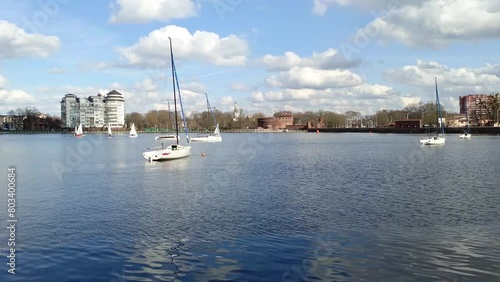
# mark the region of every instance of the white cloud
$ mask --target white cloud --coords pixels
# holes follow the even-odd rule
[[[406,66],[399,69],[390,69],[386,71],[384,75],[386,79],[403,84],[414,86],[429,86],[434,85],[434,77],[438,78],[439,85],[442,87],[455,88],[465,87],[469,88],[481,85],[485,86],[489,86],[493,89],[500,85],[500,64],[489,64],[484,67],[478,68],[458,67],[460,68],[450,68],[445,65],[434,62],[430,62],[417,60],[416,65]]]
[[[302,58],[293,52],[289,51],[280,56],[266,55],[258,61],[259,63],[264,64],[269,71],[281,71],[288,70],[294,67],[311,67],[321,69],[345,69],[359,66],[361,62],[360,60],[349,60],[345,57],[336,49],[329,49],[323,52],[313,52],[312,56],[307,58]]]
[[[7,84],[7,80],[1,75],[0,76],[0,91],[2,88],[3,90],[6,84]]]
[[[229,106],[227,105],[233,106],[234,104],[234,100],[232,96],[225,96],[221,98],[221,104],[225,106]]]
[[[370,11],[374,12],[383,13],[386,11],[392,10],[402,6],[415,5],[417,6],[424,2],[430,0],[413,1],[415,0],[373,0],[369,1],[363,0],[313,0],[313,13],[320,15],[324,15],[330,7],[337,5],[338,6],[354,6],[366,11]]]
[[[217,65],[240,66],[244,65],[247,59],[248,45],[246,41],[234,35],[221,38],[218,34],[205,31],[196,31],[192,33],[185,28],[173,25],[170,25],[153,31],[146,36],[141,38],[137,43],[130,47],[125,47],[117,48],[117,50],[124,60],[124,65],[143,67],[147,66],[154,67],[163,67],[170,64],[169,40],[168,37],[172,37],[174,55],[176,59],[196,60]]]
[[[24,105],[35,102],[35,98],[26,92],[22,90],[12,90],[6,89],[7,79],[0,74],[0,110],[4,112],[11,110],[20,106],[20,105]]]
[[[55,36],[50,36],[39,34],[31,34],[27,33],[22,29],[15,25],[4,20],[0,20],[0,51],[0,59],[6,59],[22,57],[47,57],[56,51],[60,46],[60,40]]]
[[[500,5],[494,1],[463,0],[459,1],[453,0],[427,0],[410,4],[405,2],[396,6],[390,6],[364,28],[356,32],[355,38],[361,38],[367,35],[374,37],[379,43],[400,42],[407,46],[418,47],[423,46],[435,48],[444,47],[454,42],[461,41],[491,40],[500,37]],[[345,1],[347,5],[360,5],[358,1]],[[472,23],[469,19],[481,19]]]
[[[281,72],[279,76],[271,76],[266,81],[269,86],[296,89],[304,88],[317,89],[338,88],[356,86],[361,84],[362,80],[360,76],[348,70],[322,70],[309,67],[294,67],[286,72]]]
[[[146,23],[152,21],[162,21],[167,22],[176,19],[195,17],[200,9],[200,5],[191,0],[151,0],[147,1],[139,0],[112,0],[111,7],[113,11],[110,20],[113,23]]]
[[[244,83],[233,83],[230,85],[230,89],[233,91],[239,91],[244,92],[252,90],[250,89],[252,88],[248,85]]]

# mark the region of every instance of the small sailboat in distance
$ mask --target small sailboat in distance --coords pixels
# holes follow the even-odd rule
[[[207,104],[208,111],[211,115],[213,119],[215,127],[215,128],[214,132],[208,135],[202,135],[196,136],[192,138],[191,139],[192,142],[206,142],[211,143],[218,142],[222,142],[222,137],[220,134],[219,124],[216,121],[214,113],[210,105],[208,98],[208,94],[205,93]]]
[[[83,129],[82,124],[78,124],[80,125],[77,127],[75,127],[75,131],[74,136],[77,137],[81,137],[86,136],[83,133]]]
[[[469,124],[469,119],[468,110],[466,114],[467,120],[467,131],[464,133],[460,135],[460,139],[471,139],[471,136]]]
[[[112,130],[110,124],[108,123],[107,129],[107,133],[108,137],[113,137],[112,132]]]
[[[138,137],[138,135],[136,130],[135,125],[133,122],[131,128],[129,135],[129,137]]]

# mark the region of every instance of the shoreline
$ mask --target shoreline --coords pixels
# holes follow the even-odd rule
[[[428,133],[425,128],[311,128],[307,130],[289,130],[285,132],[282,130],[258,129],[241,129],[221,130],[221,133],[315,133],[319,130],[319,133],[367,133],[390,134],[426,134]],[[470,133],[474,135],[500,135],[500,127],[470,127]],[[72,135],[73,131],[27,131],[22,130],[18,131],[0,131],[0,135],[3,134],[57,134]],[[445,134],[462,134],[465,128],[453,128],[449,127],[445,129]],[[101,134],[107,134],[107,131],[85,131],[84,134],[88,135]],[[208,134],[212,132],[200,131],[190,131],[189,134]],[[116,131],[112,134],[124,135],[129,133],[129,131]],[[146,131],[138,131],[139,134],[155,134],[154,132]],[[430,132],[432,134],[436,132],[434,127]],[[166,132],[158,132],[156,134],[163,134]],[[180,134],[184,134],[182,131]]]

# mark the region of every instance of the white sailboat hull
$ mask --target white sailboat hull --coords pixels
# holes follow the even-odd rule
[[[214,136],[210,135],[208,136],[197,136],[190,139],[190,141],[195,142],[204,142],[209,143],[222,142],[222,137],[220,136]]]
[[[471,134],[467,133],[462,134],[460,135],[460,139],[471,139]]]
[[[174,135],[161,135],[156,137],[155,136],[155,140],[168,140],[172,139],[175,140],[176,138],[176,136]],[[178,140],[178,137],[177,138]]]
[[[445,144],[445,139],[447,138],[436,136],[432,137],[430,137],[426,139],[421,139],[420,142],[421,145],[441,145]]]
[[[162,147],[146,149],[143,153],[144,158],[149,161],[158,161],[178,159],[188,157],[191,155],[191,146],[177,145],[171,145],[163,149]]]

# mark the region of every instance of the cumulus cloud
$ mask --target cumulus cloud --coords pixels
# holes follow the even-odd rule
[[[249,91],[253,88],[248,85],[244,83],[232,83],[230,86],[230,90],[234,91],[238,91],[245,92]]]
[[[0,106],[1,104],[0,110],[5,111],[12,109],[12,107],[16,107],[22,104],[32,103],[36,100],[33,96],[22,90],[11,90],[6,88],[7,83],[7,79],[0,74]]]
[[[394,90],[390,87],[383,85],[365,83],[361,85],[339,89],[331,88],[323,90],[307,89],[289,89],[262,91],[258,91],[254,92],[250,95],[251,109],[268,113],[273,111],[292,109],[323,110],[327,110],[341,113],[350,110],[358,111],[364,114],[370,114],[384,108],[392,108],[396,109],[401,108],[412,102],[420,101],[420,97],[409,95],[402,95]]]
[[[3,90],[6,84],[7,84],[7,80],[1,75],[0,76],[0,91],[2,88]]]
[[[423,2],[431,0],[416,1],[412,0],[373,0],[369,1],[361,0],[313,0],[313,13],[319,15],[325,15],[328,9],[335,5],[340,6],[353,6],[361,9],[367,11],[371,11],[375,13],[381,13],[401,7],[410,5],[419,6]]]
[[[372,1],[350,0],[315,0],[315,10],[317,14],[324,14],[329,6],[335,5],[346,6],[355,6],[364,9],[372,9],[376,18],[366,26],[355,33],[354,38],[372,38],[380,43],[398,42],[410,47],[422,47],[441,48],[455,42],[462,41],[488,40],[500,38],[500,4],[494,1],[460,0],[462,1],[451,0],[397,1],[386,0]],[[480,19],[472,24],[470,19]]]
[[[309,67],[295,67],[285,72],[281,72],[279,76],[270,76],[266,81],[269,86],[286,88],[299,89],[304,88],[317,89],[338,88],[355,86],[361,84],[362,80],[360,76],[348,70],[322,70]]]
[[[434,85],[434,77],[437,77],[441,86],[449,88],[474,87],[479,85],[490,86],[496,86],[500,85],[500,64],[489,64],[484,67],[476,68],[463,67],[455,68],[450,68],[445,65],[430,61],[417,60],[416,65],[405,66],[399,69],[389,69],[384,74],[385,79],[407,85],[416,86]]]
[[[361,62],[359,59],[349,60],[336,49],[329,49],[323,52],[313,52],[312,56],[310,57],[303,58],[293,52],[289,51],[280,56],[266,55],[257,61],[261,64],[265,65],[269,71],[281,71],[288,70],[294,67],[310,67],[320,69],[346,69],[359,66]]]
[[[153,31],[146,36],[142,38],[133,46],[117,48],[118,53],[121,55],[125,65],[141,67],[159,67],[169,65],[170,62],[169,43],[168,37],[172,37],[174,54],[176,59],[196,60],[202,62],[218,65],[236,66],[240,66],[244,65],[247,59],[248,45],[246,41],[235,35],[231,35],[224,37],[212,32],[202,31],[197,30],[193,34],[185,28],[173,25],[170,25]]]
[[[39,34],[33,34],[27,33],[21,28],[4,20],[0,20],[0,49],[2,50],[0,53],[0,60],[21,57],[47,57],[56,51],[61,46],[58,37]]]
[[[111,5],[113,11],[109,22],[116,23],[146,23],[152,21],[160,21],[167,22],[176,19],[195,17],[200,9],[200,5],[191,0],[151,0],[147,1],[139,0],[114,0]]]

